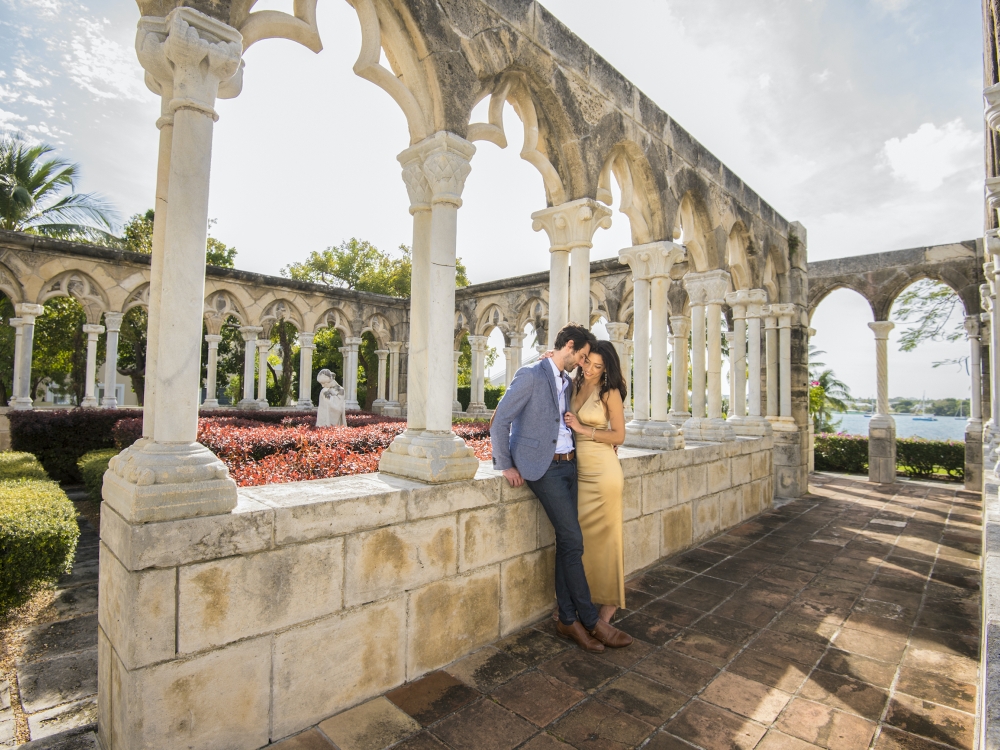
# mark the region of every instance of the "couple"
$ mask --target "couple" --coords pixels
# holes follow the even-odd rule
[[[625,440],[623,402],[626,390],[617,354],[610,342],[598,341],[585,327],[569,324],[558,332],[551,355],[530,366],[519,369],[496,409],[490,428],[494,465],[514,488],[526,483],[541,502],[556,533],[555,587],[558,606],[557,632],[585,650],[600,653],[607,647],[620,648],[632,644],[632,637],[609,624],[616,607],[624,607],[624,573],[622,531],[622,471],[613,447]],[[594,584],[594,598],[602,605],[600,612],[592,601],[590,579]],[[575,384],[565,373],[579,367]]]

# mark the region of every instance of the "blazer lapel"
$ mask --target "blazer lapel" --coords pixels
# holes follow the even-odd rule
[[[543,360],[542,363],[544,374],[549,385],[553,400],[557,410],[557,412],[559,407],[558,390],[552,371],[552,366],[547,362]]]

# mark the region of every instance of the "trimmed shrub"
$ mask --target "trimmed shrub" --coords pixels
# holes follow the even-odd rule
[[[505,386],[500,385],[496,387],[487,383],[484,387],[484,400],[487,409],[495,409],[505,391]],[[462,410],[467,410],[471,399],[471,386],[460,386],[458,389],[458,399],[462,406]]]
[[[25,452],[6,451],[0,453],[0,481],[15,479],[49,479],[44,469],[33,454]]]
[[[40,587],[68,571],[74,558],[79,531],[74,506],[55,482],[36,478],[0,480],[0,618],[10,609],[23,603]]]
[[[103,478],[111,458],[120,452],[116,448],[87,452],[78,462],[78,467],[91,500],[102,502],[102,492]]]
[[[930,477],[938,473],[939,468],[951,477],[958,479],[964,478],[965,448],[964,442],[950,441],[934,441],[921,438],[897,438],[897,465],[908,477]]]
[[[841,434],[820,433],[816,435],[814,444],[815,466],[816,471],[832,471],[856,474],[866,474],[868,470],[868,438],[864,436]]]

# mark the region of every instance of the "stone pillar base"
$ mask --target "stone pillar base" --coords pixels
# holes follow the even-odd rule
[[[798,432],[798,426],[793,417],[786,417],[770,416],[763,418],[771,425],[773,432]]]
[[[33,409],[33,400],[31,399],[14,398],[9,403],[10,407],[16,410],[29,410]]]
[[[361,406],[357,400],[350,400],[345,403],[345,410],[360,410]]]
[[[671,411],[668,416],[668,422],[679,428],[683,428],[685,424],[692,416],[689,412],[675,412]]]
[[[244,398],[237,403],[237,408],[242,409],[253,410],[262,408],[259,401],[255,399],[250,399]]]
[[[107,505],[132,524],[229,513],[237,504],[236,483],[229,477],[227,467],[209,449],[197,443],[182,445],[158,444],[144,437],[112,459],[104,476],[103,496]]]
[[[683,433],[688,441],[705,442],[722,442],[735,440],[736,435],[731,425],[722,419],[696,418],[692,417],[683,424]]]
[[[372,412],[378,414],[384,414],[384,409],[388,402],[384,399],[376,399],[372,405]]]
[[[751,417],[740,418],[739,422],[733,425],[734,432],[737,436],[746,437],[762,437],[772,435],[773,431],[771,423],[764,417]]]
[[[466,411],[466,416],[471,417],[478,417],[487,416],[490,412],[487,408],[484,402],[470,402],[470,403]]]
[[[386,416],[398,417],[402,415],[402,408],[398,402],[387,401],[385,406],[383,409],[382,414]]]
[[[86,397],[80,402],[80,407],[85,408],[95,408],[99,406],[98,401],[96,397]]]
[[[114,409],[118,408],[117,398],[113,396],[110,397],[106,396],[101,400],[101,405],[103,408]]]
[[[207,409],[211,409],[220,408],[220,405],[217,399],[207,399],[201,404],[201,408]]]
[[[681,430],[669,422],[655,421],[649,421],[643,422],[633,421],[626,424],[626,435],[624,445],[631,447],[659,450],[679,450],[685,447],[684,435]]]
[[[772,435],[773,449],[774,489],[776,496],[788,498],[799,497],[808,492],[808,461],[805,453],[808,437],[806,431],[776,430]]]
[[[418,431],[407,430],[396,438],[382,454],[379,464],[379,472],[433,484],[466,480],[474,477],[479,468],[479,462],[471,448],[467,447],[464,441],[452,432]]]
[[[982,439],[983,429],[981,420],[969,419],[965,431],[965,467],[964,486],[966,490],[981,492],[983,488],[983,474],[982,470],[983,456],[983,444]]]
[[[317,408],[311,401],[311,399],[307,399],[303,400],[301,399],[296,402],[295,408],[301,410],[312,410]]]
[[[869,425],[869,482],[890,484],[896,482],[896,458],[895,425],[892,416],[875,414],[871,419]]]

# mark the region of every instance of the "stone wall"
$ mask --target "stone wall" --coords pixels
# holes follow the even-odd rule
[[[106,749],[162,746],[256,748],[311,725],[343,709],[449,663],[545,615],[553,606],[554,534],[538,502],[527,488],[514,489],[485,462],[474,480],[436,487],[377,474],[241,489],[238,508],[229,514],[131,526],[106,505],[102,514],[99,622],[101,733]],[[728,443],[693,445],[673,453],[620,449],[625,478],[625,567],[631,574],[771,507],[773,494],[771,438],[747,438]]]

